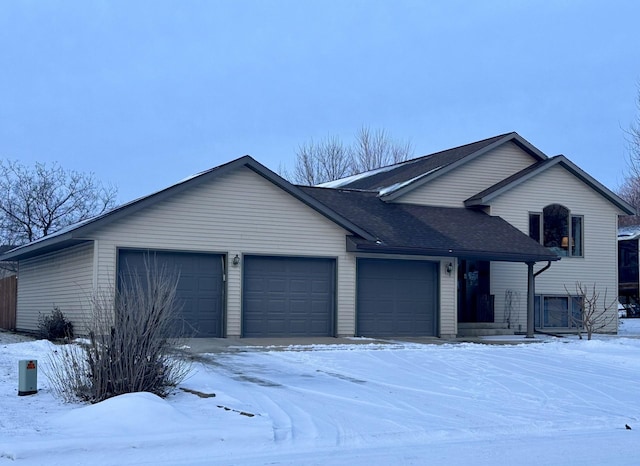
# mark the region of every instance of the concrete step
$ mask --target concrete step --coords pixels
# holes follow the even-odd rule
[[[514,335],[514,329],[509,329],[507,323],[501,323],[489,322],[487,323],[458,323],[458,337],[478,337],[485,336],[508,335]]]
[[[508,329],[508,323],[496,322],[480,322],[476,323],[458,322],[458,328],[473,329],[483,328],[492,329]]]

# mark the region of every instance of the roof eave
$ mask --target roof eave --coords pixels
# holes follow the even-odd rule
[[[23,260],[57,251],[63,249],[80,244],[81,244],[93,241],[85,238],[76,238],[71,232],[57,236],[48,241],[43,241],[35,243],[31,243],[14,249],[0,256],[0,262],[9,261],[16,261]]]
[[[517,133],[513,132],[510,136],[510,140],[534,157],[538,158],[542,161],[547,160],[549,157]]]
[[[500,188],[490,192],[484,196],[480,196],[477,194],[466,200],[464,202],[465,207],[489,206],[491,201],[505,192],[506,192],[534,177],[551,166],[556,165],[553,161],[549,164],[545,164],[535,169]]]
[[[419,248],[399,246],[389,246],[382,243],[362,243],[356,242],[351,238],[347,237],[347,251],[352,252],[391,254],[398,255],[410,255],[472,259],[493,261],[500,262],[538,262],[557,261],[562,258],[552,253],[546,254],[526,254],[495,251],[475,251],[460,249],[451,249]]]
[[[597,192],[607,199],[626,214],[629,215],[636,215],[637,213],[636,209],[630,204],[621,198],[603,185],[590,175],[581,169],[563,155],[560,155],[556,157],[559,159],[559,163],[563,165],[577,177],[592,187]]]
[[[31,243],[20,247],[2,256],[2,260],[19,260],[43,254],[66,247],[60,245],[68,243],[73,237],[84,236],[103,225],[108,224],[124,216],[129,215],[145,207],[160,201],[169,196],[183,191],[186,187],[202,181],[209,174],[216,172],[216,176],[252,160],[250,156],[244,156],[236,160],[202,173],[196,176],[175,184],[155,193],[139,198],[124,204],[112,210],[85,221],[62,235],[54,233],[48,237],[44,237]]]
[[[464,206],[467,207],[486,207],[490,205],[484,197],[483,198],[479,198],[473,199],[475,198],[468,199],[464,201]]]

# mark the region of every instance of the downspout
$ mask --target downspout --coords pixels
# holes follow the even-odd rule
[[[552,261],[548,261],[547,265],[537,272],[533,273],[533,268],[536,262],[527,262],[528,270],[528,283],[527,306],[527,331],[526,338],[534,338],[535,324],[535,278],[542,273],[550,268]]]
[[[534,278],[536,277],[550,268],[551,264],[551,261],[548,261],[547,265],[540,270],[534,274]]]

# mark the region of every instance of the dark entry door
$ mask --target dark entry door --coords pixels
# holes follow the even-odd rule
[[[458,321],[469,323],[494,322],[494,308],[493,297],[490,293],[490,262],[486,261],[464,260],[460,260],[458,270]]]

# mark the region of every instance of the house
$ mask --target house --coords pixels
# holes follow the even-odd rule
[[[640,283],[639,285],[640,275],[639,250],[640,226],[636,226],[619,227],[618,234],[618,262],[619,266],[618,277],[619,282],[618,287],[618,292],[619,302],[630,310],[633,307],[637,309],[637,306],[640,302]],[[637,314],[636,310],[633,314]]]
[[[599,289],[617,290],[616,234],[618,216],[632,213],[634,209],[563,156],[548,157],[516,133],[509,133],[314,187],[294,186],[247,155],[187,179],[168,188],[8,252],[1,258],[19,263],[17,329],[35,330],[39,313],[58,307],[80,327],[95,290],[113,289],[125,270],[137,268],[148,254],[180,270],[179,292],[184,320],[202,337],[365,336],[377,337],[416,336],[453,337],[469,333],[475,325],[498,326],[507,332],[571,331],[579,300],[569,298],[577,282],[596,283]],[[617,330],[615,321],[604,330],[613,333]]]

